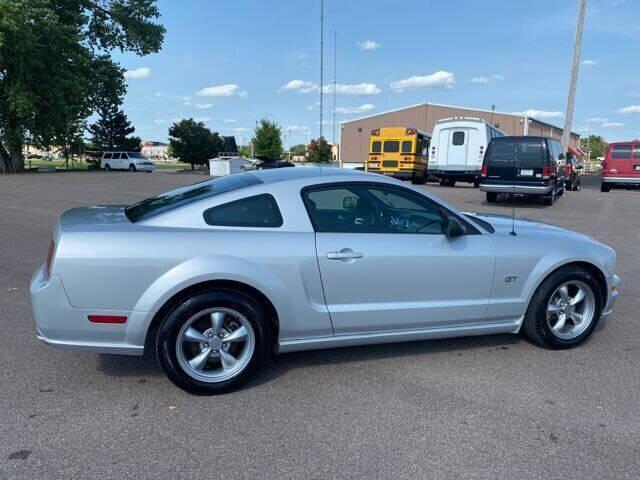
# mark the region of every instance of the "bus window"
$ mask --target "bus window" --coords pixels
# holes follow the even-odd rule
[[[456,146],[463,145],[465,139],[465,135],[463,131],[455,131],[457,132],[453,132],[452,139],[452,144]]]
[[[379,141],[376,141],[372,142],[371,152],[374,153],[380,153],[381,151],[381,142]]]
[[[406,140],[402,142],[402,153],[412,153],[412,141],[408,140],[409,141]]]
[[[400,142],[398,141],[385,141],[384,144],[384,152],[387,153],[397,153],[399,152]]]

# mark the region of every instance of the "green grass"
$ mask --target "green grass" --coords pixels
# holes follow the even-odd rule
[[[57,159],[50,161],[39,159],[25,159],[25,168],[29,169],[30,167],[35,169],[40,168],[49,168],[54,167],[58,170],[65,170],[65,161],[62,159]],[[156,169],[190,169],[190,165],[188,164],[177,162],[173,162],[155,161]],[[90,164],[84,160],[80,162],[75,162],[73,168],[76,170],[86,170]]]

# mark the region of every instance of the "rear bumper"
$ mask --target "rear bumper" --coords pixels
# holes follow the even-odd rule
[[[454,170],[432,169],[427,169],[428,173],[435,176],[463,177],[477,176],[479,177],[481,173],[481,170]]]
[[[400,171],[388,172],[372,169],[368,169],[368,172],[373,173],[375,173],[399,179],[404,179],[402,180],[410,179],[414,175],[413,171]]]
[[[608,296],[606,305],[603,311],[603,316],[609,315],[612,311],[617,299],[619,293],[617,288],[620,283],[620,279],[617,275],[613,275],[613,276],[607,279]]]
[[[623,184],[629,184],[640,185],[640,177],[606,177],[602,176],[602,183]]]
[[[44,278],[44,270],[41,266],[33,276],[30,283],[30,294],[32,310],[37,330],[37,338],[53,347],[64,350],[81,351],[133,355],[142,355],[144,346],[130,343],[126,341],[127,328],[128,324],[138,324],[137,317],[146,315],[146,312],[88,310],[75,308],[70,304],[60,277],[54,276],[46,282]],[[88,317],[90,315],[125,315],[128,319],[126,324],[102,324],[89,322]]]
[[[548,194],[552,191],[553,185],[543,186],[530,186],[518,185],[496,184],[490,184],[480,183],[480,190],[484,192],[501,193],[511,193],[529,195],[544,195]]]

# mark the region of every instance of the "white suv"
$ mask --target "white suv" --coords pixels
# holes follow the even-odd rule
[[[152,172],[155,168],[155,163],[138,152],[104,152],[101,161],[101,168],[106,171],[113,170],[128,170],[133,172],[140,171]]]

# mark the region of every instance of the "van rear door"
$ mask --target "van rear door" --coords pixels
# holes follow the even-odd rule
[[[514,178],[515,183],[520,185],[535,184],[540,184],[543,180],[543,168],[549,164],[549,154],[546,143],[543,139],[531,139],[521,138],[517,141],[516,154],[517,159],[515,167]]]
[[[612,146],[608,154],[608,157],[605,163],[605,167],[604,176],[619,177],[636,177],[640,178],[640,145],[635,145],[632,151],[632,144],[618,144]]]
[[[487,150],[485,157],[485,163],[487,167],[486,178],[486,183],[505,183],[510,184],[514,182],[515,178],[514,172],[515,168],[516,148],[516,140],[512,138],[500,138],[492,141]]]
[[[469,128],[453,128],[447,129],[448,135],[448,150],[445,159],[447,167],[447,170],[459,171],[463,171],[467,169],[467,160],[469,144]]]

